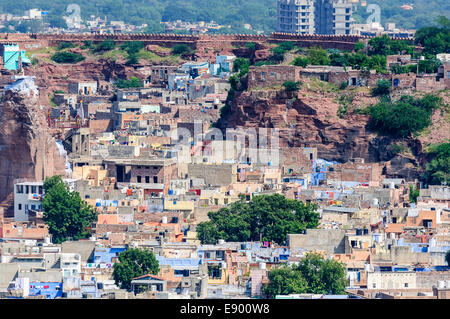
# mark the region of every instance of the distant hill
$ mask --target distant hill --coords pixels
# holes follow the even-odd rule
[[[179,20],[192,21],[209,21],[213,20],[222,25],[231,25],[234,32],[244,31],[243,24],[251,24],[254,30],[261,30],[267,32],[275,31],[277,18],[277,0],[139,0],[62,0],[58,1],[42,0],[32,0],[12,1],[0,0],[0,12],[21,15],[28,9],[35,8],[49,11],[49,19],[56,22],[62,16],[69,15],[66,11],[68,5],[73,3],[80,5],[82,19],[88,18],[92,15],[103,17],[107,16],[109,20],[120,20],[138,25],[146,23],[150,26],[149,32],[162,31],[158,22]],[[448,0],[391,0],[366,0],[367,4],[380,4],[382,23],[395,22],[398,27],[417,28],[433,24],[437,15],[450,16],[450,6]],[[369,15],[364,7],[358,6],[354,16],[357,21],[364,22]],[[404,10],[400,7],[405,4],[412,4],[413,10]]]
[[[366,0],[367,5],[372,4],[378,4],[381,9],[381,22],[383,25],[388,22],[396,23],[396,27],[401,27],[407,29],[417,29],[426,26],[434,25],[438,16],[450,17],[450,2],[447,0]],[[367,7],[358,6],[353,18],[361,23],[365,23],[366,19],[371,13],[366,13]],[[411,6],[413,10],[405,10],[402,8],[405,4]]]

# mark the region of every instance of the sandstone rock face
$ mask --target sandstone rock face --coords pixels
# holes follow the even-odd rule
[[[40,103],[39,91],[35,88],[34,90],[12,89],[5,88],[0,107],[0,146],[0,202],[6,206],[11,205],[11,196],[10,195],[13,191],[13,186],[16,179],[29,179],[42,180],[46,177],[56,175],[61,175],[65,176],[65,156],[61,155],[56,144],[56,140],[49,134],[46,121],[47,110]]]
[[[375,133],[368,130],[367,124],[370,118],[366,115],[352,114],[339,118],[337,114],[339,106],[331,97],[308,96],[305,92],[299,92],[297,96],[289,96],[286,92],[274,90],[257,90],[238,93],[233,102],[230,116],[220,123],[222,128],[254,127],[277,128],[280,133],[280,147],[316,147],[320,158],[344,162],[357,157],[363,158],[368,162],[377,162],[381,160],[390,160],[385,148],[380,147],[380,143],[387,145],[392,141],[388,138],[380,139]]]
[[[25,71],[27,75],[36,76],[36,84],[41,91],[40,98],[47,98],[46,93],[50,93],[56,90],[62,90],[67,92],[68,83],[71,81],[95,81],[97,80],[108,81],[119,78],[129,78],[133,76],[143,79],[144,75],[132,66],[125,65],[125,61],[121,62],[107,59],[101,59],[99,60],[88,60],[75,64],[57,64],[46,62],[41,62],[38,67],[28,66]]]

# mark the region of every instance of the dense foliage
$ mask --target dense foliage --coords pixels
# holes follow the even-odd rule
[[[376,55],[382,55],[382,56],[398,54],[413,54],[413,47],[407,41],[399,40],[394,40],[390,38],[390,37],[386,35],[375,37],[368,41],[368,49],[367,53],[371,56]]]
[[[412,185],[409,185],[409,199],[410,203],[417,203],[417,200],[420,195],[420,190],[416,187]]]
[[[125,251],[120,253],[118,257],[119,261],[114,264],[113,276],[116,285],[123,289],[130,289],[132,280],[137,277],[149,274],[156,275],[159,271],[159,264],[153,253],[148,250],[134,248],[130,248]]]
[[[298,82],[292,81],[287,81],[282,84],[283,88],[284,86],[285,91],[289,92],[293,92],[298,91],[302,83],[301,81],[296,81]]]
[[[71,64],[80,62],[86,59],[85,58],[85,57],[79,54],[74,53],[65,51],[60,51],[62,52],[57,52],[51,56],[51,58],[54,62],[59,63],[69,63]]]
[[[140,80],[136,77],[132,77],[129,79],[118,79],[116,83],[114,84],[118,87],[117,88],[125,89],[123,88],[137,88],[142,87],[142,84]]]
[[[373,88],[371,93],[372,93],[373,96],[378,96],[389,95],[391,91],[391,83],[389,80],[381,79],[377,82],[377,85]]]
[[[116,46],[114,41],[112,40],[106,40],[102,42],[101,42],[94,46],[93,45],[93,50],[96,54],[97,53],[108,51],[115,49]]]
[[[45,194],[43,200],[44,222],[48,225],[50,234],[54,243],[60,243],[66,241],[69,237],[76,240],[88,237],[91,224],[97,220],[97,215],[94,209],[81,199],[79,193],[70,191],[68,187],[61,178],[60,175],[45,179],[43,187]]]
[[[438,26],[427,26],[420,29],[415,33],[415,42],[423,46],[424,48],[424,53],[430,55],[434,55],[440,53],[450,53],[450,20],[442,15],[438,20]]]
[[[305,203],[296,200],[288,199],[281,195],[276,194],[274,195],[268,195],[256,196],[248,203],[241,201],[233,203],[230,207],[222,208],[219,211],[207,213],[211,221],[200,223],[197,227],[198,238],[204,244],[215,244],[220,238],[231,242],[248,241],[252,240],[257,241],[262,240],[281,244],[285,243],[287,234],[302,233],[305,229],[318,227],[319,214],[315,211],[318,207],[314,204]]]
[[[137,54],[140,50],[144,48],[144,43],[140,41],[130,42],[127,42],[122,45],[121,44],[121,49],[128,53],[128,60],[126,64],[130,65],[135,64],[137,64],[139,61]]]
[[[274,298],[278,295],[310,293],[315,294],[345,294],[345,289],[347,282],[345,267],[342,263],[332,259],[326,259],[319,253],[310,252],[301,260],[297,266],[286,266],[276,269],[270,271],[268,276],[269,278],[269,283],[263,286],[263,291],[268,298]]]
[[[372,128],[377,130],[381,133],[399,137],[404,137],[408,136],[412,133],[418,132],[427,127],[431,124],[431,116],[433,111],[442,105],[442,98],[434,95],[427,95],[422,98],[415,99],[413,96],[403,96],[397,101],[393,102],[386,99],[375,105],[369,108],[369,113],[371,117],[370,124]]]
[[[187,54],[191,53],[192,50],[191,49],[187,44],[176,44],[172,49],[172,53],[175,54]]]
[[[429,184],[438,185],[445,183],[449,186],[450,180],[450,143],[443,143],[430,147],[429,153],[433,158],[426,166],[426,178]]]

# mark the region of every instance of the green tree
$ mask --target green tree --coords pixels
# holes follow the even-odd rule
[[[58,47],[58,50],[64,50],[66,49],[75,47],[75,45],[71,42],[61,42]]]
[[[345,289],[348,283],[346,276],[346,268],[344,264],[332,259],[326,259],[322,254],[314,252],[308,252],[305,257],[301,259],[298,265],[293,267],[283,266],[277,269],[271,270],[268,275],[269,283],[263,286],[263,292],[269,298],[274,298],[278,295],[299,294],[303,293],[322,294],[346,294]]]
[[[130,248],[125,251],[120,253],[118,257],[119,261],[114,264],[113,276],[116,285],[123,289],[131,289],[131,282],[134,278],[149,274],[157,275],[159,271],[159,264],[153,253],[151,251],[137,248]]]
[[[199,223],[196,229],[198,236],[199,239],[201,240],[202,244],[216,244],[219,239],[222,239],[221,235],[217,229],[214,223],[210,221],[206,222]]]
[[[264,295],[268,298],[274,299],[278,295],[300,294],[308,292],[308,284],[300,272],[288,266],[285,266],[280,268],[276,269],[270,271],[268,275],[269,283],[263,285],[263,291]]]
[[[430,147],[428,154],[433,158],[430,162],[426,164],[426,170],[425,177],[428,183],[434,185],[439,185],[443,183],[448,185],[450,182],[450,143],[443,143]]]
[[[294,49],[296,45],[292,42],[283,42],[276,46],[277,47],[271,49],[272,54],[269,59],[274,62],[277,63],[282,62],[284,59],[285,54],[289,51]]]
[[[137,54],[140,50],[144,48],[144,43],[140,41],[129,41],[122,45],[121,44],[121,49],[125,51],[130,55],[132,55]]]
[[[326,50],[317,47],[313,47],[313,48],[308,49],[307,53],[309,64],[314,65],[330,65],[331,61]]]
[[[356,52],[364,50],[365,46],[365,44],[363,42],[359,41],[355,43],[354,49]]]
[[[372,95],[374,96],[378,96],[389,95],[391,90],[392,83],[388,80],[382,79],[378,81],[376,87],[375,86],[372,90]]]
[[[139,60],[136,54],[131,54],[130,56],[129,54],[128,61],[127,59],[126,65],[131,65],[140,63],[139,62]]]
[[[410,203],[417,203],[417,199],[420,195],[420,190],[416,187],[412,185],[409,185],[409,199]]]
[[[61,51],[63,52],[58,52],[52,55],[51,58],[54,62],[62,64],[63,63],[67,63],[72,64],[80,62],[86,59],[85,58],[85,57],[79,54],[74,53],[65,51]]]
[[[239,77],[243,77],[244,76],[248,73],[250,65],[250,60],[246,58],[242,58],[238,57],[240,58],[236,58],[233,64],[233,71],[235,72],[239,72]]]
[[[345,288],[347,284],[346,271],[345,265],[333,259],[325,259],[322,254],[313,252],[308,252],[304,258],[302,258],[296,268],[301,274],[308,284],[308,293],[321,294],[345,294]]]
[[[69,237],[76,240],[88,237],[90,233],[89,229],[92,223],[97,220],[97,215],[96,210],[83,201],[78,193],[70,191],[68,187],[61,178],[60,176],[54,176],[45,180],[43,187],[45,194],[43,198],[43,204],[42,206],[44,213],[43,221],[47,224],[54,243],[60,243],[66,241]]]
[[[431,124],[431,116],[433,111],[441,106],[442,102],[442,98],[432,95],[427,95],[420,99],[416,99],[410,96],[402,96],[397,102],[383,101],[369,108],[369,113],[371,117],[369,125],[383,134],[387,134],[399,137],[405,137],[413,133],[420,131]]]
[[[129,79],[118,79],[115,85],[119,88],[137,88],[142,87],[142,84],[140,80],[136,77],[132,77]]]
[[[175,54],[189,54],[193,51],[192,50],[187,44],[178,44],[172,47],[172,53]]]
[[[297,56],[299,57],[294,58],[293,62],[291,63],[295,66],[297,66],[306,67],[309,63],[309,59],[305,57]]]
[[[198,225],[198,240],[211,242],[220,238],[231,242],[255,240],[256,241],[262,240],[281,244],[285,243],[287,234],[301,233],[308,228],[313,228],[318,227],[319,215],[316,211],[318,205],[303,202],[286,198],[279,194],[273,195],[264,195],[254,197],[252,201],[247,203],[242,200],[234,203],[228,208],[223,208],[216,212],[209,212],[208,215],[210,222],[203,222]],[[212,230],[214,225],[216,231]]]
[[[450,23],[448,18],[442,16],[437,19],[439,26],[429,26],[421,28],[415,32],[415,43],[420,45],[424,47],[423,53],[428,56],[434,56],[440,53],[450,53],[450,29],[449,25]]]
[[[302,83],[300,81],[294,82],[296,81],[287,81],[282,84],[283,88],[284,86],[285,91],[290,92],[298,91]]]
[[[94,46],[94,52],[98,53],[108,51],[114,50],[116,46],[114,41],[112,40],[106,40]]]
[[[256,51],[256,43],[254,42],[247,42],[246,44],[245,42],[245,47],[249,49],[249,50],[253,52]]]

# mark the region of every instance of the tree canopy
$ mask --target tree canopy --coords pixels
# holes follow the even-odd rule
[[[69,63],[71,64],[80,62],[86,59],[85,58],[85,57],[79,54],[74,53],[65,51],[61,51],[63,52],[57,52],[51,56],[51,58],[54,62],[62,64],[63,63]]]
[[[211,221],[200,223],[197,227],[198,238],[204,244],[215,244],[220,238],[230,242],[248,241],[252,240],[257,241],[261,240],[283,244],[286,242],[287,234],[301,233],[308,228],[314,228],[318,226],[319,219],[319,215],[316,211],[318,205],[303,202],[291,199],[287,199],[283,196],[279,194],[273,195],[263,195],[254,197],[249,203],[241,201],[233,203],[230,207],[222,208],[219,211],[207,213]]]
[[[140,80],[136,77],[132,77],[129,79],[118,79],[116,83],[115,84],[117,87],[122,89],[125,88],[137,88],[142,87],[142,84]]]
[[[271,270],[268,275],[269,283],[263,286],[263,292],[269,298],[274,298],[278,295],[310,293],[315,294],[345,294],[345,288],[348,282],[346,276],[346,270],[345,265],[333,259],[326,259],[322,254],[315,252],[308,252],[305,257],[301,259],[298,265],[294,266],[283,266],[277,269]]]
[[[435,185],[439,185],[446,182],[447,186],[450,182],[450,143],[443,143],[430,147],[428,152],[433,158],[430,162],[426,164],[426,172],[425,176],[429,184]]]
[[[76,240],[88,237],[90,233],[89,229],[92,223],[97,220],[97,215],[96,210],[81,199],[79,193],[71,191],[60,176],[54,176],[45,180],[43,187],[45,193],[43,199],[43,221],[47,224],[54,243],[60,243],[66,241],[69,237]]]
[[[145,275],[150,274],[156,275],[159,271],[159,264],[153,253],[149,250],[134,248],[130,248],[125,251],[120,253],[118,257],[119,261],[114,264],[113,276],[116,285],[123,289],[131,289],[131,282],[134,278]]]
[[[373,106],[369,107],[369,113],[371,117],[369,125],[373,128],[377,130],[381,133],[399,137],[405,137],[413,133],[418,132],[427,127],[431,124],[431,116],[434,110],[440,107],[443,103],[442,98],[432,94],[428,94],[421,98],[415,98],[411,96],[403,96],[397,101],[393,102],[389,100],[385,100]]]
[[[450,20],[444,16],[440,16],[437,20],[439,26],[426,26],[416,31],[415,36],[415,40],[416,44],[422,45],[424,48],[423,52],[428,55],[435,55],[441,53],[450,53]]]

